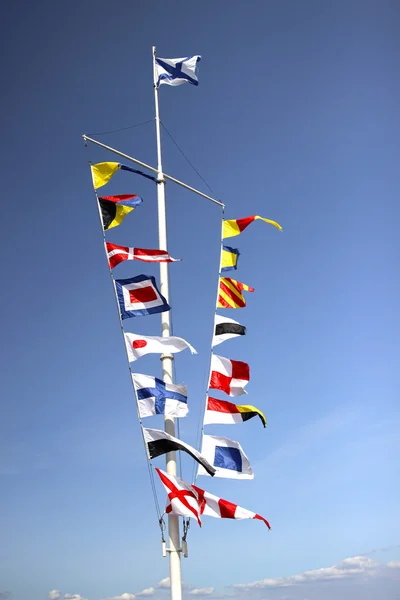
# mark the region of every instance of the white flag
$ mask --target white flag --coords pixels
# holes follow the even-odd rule
[[[143,336],[133,333],[124,333],[124,335],[129,362],[133,362],[142,356],[151,353],[157,353],[161,354],[166,353],[176,353],[189,348],[192,354],[197,354],[197,351],[186,341],[182,338],[173,336],[168,337],[150,336]]]
[[[216,314],[215,317],[215,325],[214,334],[212,342],[212,347],[213,347],[225,341],[235,337],[241,336],[246,334],[246,327],[245,327],[233,319],[223,316]]]
[[[177,417],[182,417],[186,416],[188,412],[187,401],[187,387],[181,384],[174,384],[166,383],[160,379],[151,376],[135,373],[131,375],[136,392],[140,416],[142,418],[158,414],[162,414]]]
[[[172,451],[182,450],[191,456],[195,460],[207,471],[210,476],[214,476],[215,470],[203,456],[193,447],[179,439],[167,433],[166,431],[147,428],[143,428],[143,434],[149,460]]]
[[[244,452],[239,442],[220,436],[204,435],[201,453],[206,459],[216,470],[215,477],[242,479],[254,479],[254,474],[248,458]],[[200,466],[198,472],[199,475],[205,475],[208,473]]]
[[[155,58],[155,68],[157,80],[155,82],[157,87],[162,84],[166,84],[176,86],[186,82],[198,86],[198,78],[197,74],[198,70],[197,66],[201,59],[201,56],[195,55],[196,56],[170,59],[160,58]]]

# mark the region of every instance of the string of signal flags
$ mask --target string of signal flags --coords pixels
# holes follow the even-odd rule
[[[238,441],[223,437],[204,434],[204,425],[241,423],[258,416],[265,428],[266,419],[262,411],[251,405],[242,405],[209,396],[210,389],[221,391],[232,398],[246,393],[245,388],[250,379],[249,364],[214,354],[213,348],[229,339],[246,335],[246,328],[233,319],[217,314],[218,309],[247,307],[244,292],[254,292],[254,288],[225,275],[238,268],[239,250],[223,244],[225,239],[239,235],[254,221],[261,220],[283,230],[277,222],[257,215],[234,220],[222,220],[219,282],[214,320],[214,333],[212,338],[210,368],[202,430],[202,448],[200,452],[192,446],[162,430],[144,427],[141,419],[161,414],[181,418],[188,414],[188,391],[184,384],[169,384],[154,376],[134,372],[131,365],[145,354],[178,353],[188,348],[192,354],[198,354],[193,346],[181,337],[173,336],[165,337],[140,335],[124,330],[125,319],[168,311],[172,309],[160,291],[154,276],[142,274],[122,279],[114,278],[113,271],[120,263],[131,260],[149,263],[180,262],[180,258],[173,258],[165,249],[149,249],[118,245],[106,240],[106,232],[122,223],[126,216],[142,204],[144,200],[134,193],[108,196],[99,195],[98,190],[109,182],[118,171],[128,171],[156,182],[157,178],[117,162],[102,162],[90,166],[103,234],[104,246],[115,294],[140,424],[149,461],[172,450],[184,451],[198,463],[198,474],[235,479],[252,479],[254,475],[250,462]],[[168,496],[165,513],[196,519],[201,527],[201,515],[219,518],[262,520],[270,530],[268,521],[256,513],[207,492],[156,467],[157,473]]]

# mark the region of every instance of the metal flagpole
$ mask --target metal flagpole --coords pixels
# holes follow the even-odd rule
[[[156,47],[152,47],[153,63],[156,133],[157,145],[157,166],[158,178],[157,189],[158,211],[159,246],[161,250],[167,251],[166,204],[165,193],[165,180],[162,167],[161,140],[157,79],[155,58],[156,54]],[[181,564],[180,555],[181,550],[180,545],[179,516],[168,514],[169,553],[170,563],[170,580],[171,600],[182,600]],[[173,373],[172,362],[174,357],[170,354],[161,354],[163,380],[167,383],[173,383]],[[160,290],[169,304],[169,286],[168,263],[160,263]],[[170,311],[166,311],[161,314],[162,337],[171,336]],[[176,452],[174,451],[166,454],[166,467],[167,473],[175,476],[177,472],[176,465]],[[165,415],[164,420],[165,431],[175,437],[175,425],[173,417]]]

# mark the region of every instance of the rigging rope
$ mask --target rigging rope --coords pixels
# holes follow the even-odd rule
[[[160,521],[162,517],[155,486],[154,473],[151,461],[148,456],[147,452],[146,443],[144,438],[143,425],[139,410],[139,405],[137,393],[135,386],[133,382],[131,365],[129,361],[129,357],[126,349],[123,325],[119,308],[118,298],[116,294],[115,281],[112,270],[110,267],[109,268],[109,272],[114,292],[119,323],[124,345],[128,366],[128,368],[136,402],[137,414],[141,430],[145,451],[145,452],[151,485],[158,521],[161,527]],[[94,194],[95,194],[103,240],[105,255],[109,267],[109,263],[106,244],[106,239],[98,199],[97,191],[95,189]],[[89,161],[89,169],[91,166],[91,161]]]
[[[209,362],[209,372],[207,382],[207,388],[205,393],[204,402],[203,420],[199,422],[197,432],[196,444],[201,453],[201,449],[204,433],[204,418],[207,407],[207,402],[211,373],[211,365],[213,353],[213,347],[211,346]],[[212,340],[214,335],[215,317],[217,313],[218,307],[219,290],[221,271],[221,265],[223,245],[223,233],[224,211],[224,207],[222,207],[221,214],[221,227],[220,250],[220,255],[218,271],[217,289],[215,307],[213,318]],[[192,480],[195,484],[197,479],[196,465],[194,461],[192,476]]]
[[[174,143],[182,155],[188,163],[198,176],[212,193],[214,194],[214,191],[209,185],[192,163],[185,154],[176,141],[172,135],[168,130],[161,120],[160,121],[160,122],[163,128],[168,135]]]
[[[214,190],[208,183],[196,168],[186,155],[175,139],[161,120],[160,121],[161,125],[174,144],[193,170],[203,182],[209,190],[210,192],[214,194]],[[203,434],[203,423],[199,420],[196,436],[196,447],[198,447]],[[179,470],[179,475],[182,479],[182,463],[181,454],[178,452]],[[196,469],[197,465],[196,461],[193,461],[192,480],[195,481],[196,475]],[[177,437],[180,438],[180,424],[178,419],[176,423]],[[173,363],[174,380],[176,383],[176,371],[175,360]],[[173,336],[172,317],[172,313],[171,316],[171,333]],[[204,371],[203,380],[203,385],[206,376]],[[222,220],[224,213],[224,208],[222,208]],[[213,328],[214,326],[214,319],[213,321]],[[207,386],[208,388],[208,381]]]
[[[138,127],[142,125],[144,125],[154,121],[154,118],[153,118],[146,121],[132,125],[126,127],[111,131],[101,132],[94,132],[89,133],[85,134],[89,136],[98,135],[106,135],[115,133],[119,132]]]
[[[161,513],[156,490],[154,471],[151,460],[148,457],[146,450],[146,457],[153,497],[161,533],[162,541],[164,541],[164,536],[165,524],[162,516],[166,513]],[[160,119],[161,125],[182,155],[194,171],[212,193],[214,194],[214,191],[188,158],[172,135]],[[105,135],[119,132],[145,125],[154,121],[154,118],[146,121],[113,131],[89,133],[86,135]],[[141,429],[144,444],[146,449],[146,444],[144,439],[142,418],[140,417],[138,399],[136,389],[133,383],[132,375],[132,371],[128,356],[126,353],[133,388],[136,401],[137,414]],[[204,427],[203,422],[199,420],[196,437],[196,445],[198,448],[204,433]],[[183,518],[183,531],[184,535],[183,539],[186,540],[190,523],[190,519]],[[181,453],[178,451],[178,469],[179,477],[183,479],[182,470],[182,462]],[[121,330],[125,345],[124,331],[119,309],[117,297],[116,298],[116,304]],[[193,467],[192,480],[196,482],[197,476],[196,471],[197,463],[193,460]],[[180,423],[178,417],[176,424],[177,437],[180,439]],[[104,247],[107,260],[106,241],[104,230],[102,228]],[[173,370],[174,380],[176,383],[176,368],[175,361],[173,361]],[[109,269],[110,275],[115,293],[114,277],[111,269]],[[209,376],[208,377],[207,390],[204,402],[204,412],[206,408],[206,399],[208,390]],[[171,335],[173,335],[173,329],[172,312],[171,315]],[[224,217],[224,207],[222,207],[222,221]],[[210,361],[211,366],[212,349],[211,348]],[[101,216],[99,212],[100,222],[102,227]],[[204,384],[205,373],[202,379]],[[214,318],[213,320],[213,333],[214,331]],[[222,251],[222,239],[221,241],[221,253]],[[95,190],[95,195],[97,200],[97,194]],[[217,308],[216,306],[214,314],[215,315]],[[218,299],[218,289],[217,291],[217,301]],[[219,283],[219,274],[218,276],[218,285]]]
[[[179,477],[183,479],[182,470],[182,461],[181,452],[177,452],[178,473]],[[175,385],[177,381],[176,367],[175,358],[172,362],[173,378]],[[170,312],[170,333],[173,337],[174,334],[173,317],[172,309]],[[175,422],[176,426],[176,433],[178,433],[174,436],[180,438],[180,420],[178,417]],[[172,295],[171,290],[169,290],[169,304],[173,306]]]

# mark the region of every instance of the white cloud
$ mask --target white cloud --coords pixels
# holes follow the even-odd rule
[[[83,598],[80,594],[71,594],[68,593],[64,594],[64,600],[88,600],[87,598]]]
[[[120,595],[107,598],[106,600],[135,600],[136,596],[135,594],[126,592]]]
[[[148,597],[153,596],[155,592],[155,588],[153,587],[148,587],[150,588],[146,588],[136,594],[137,597]]]
[[[399,568],[400,570],[400,560],[394,560],[387,563],[387,566],[390,568]]]
[[[370,575],[375,574],[375,570],[384,566],[379,562],[366,556],[356,556],[344,559],[335,566],[306,571],[300,574],[279,578],[268,578],[248,584],[237,584],[232,587],[245,589],[256,588],[287,587],[307,583],[312,583],[318,581],[330,581],[348,578],[359,574]]]
[[[193,588],[189,593],[190,595],[203,596],[207,596],[213,594],[214,590],[214,588],[213,587],[210,587],[206,588]]]
[[[48,600],[57,600],[61,597],[61,593],[60,590],[54,589],[48,592]]]
[[[157,586],[155,587],[165,589],[167,588],[170,588],[170,578],[168,577],[163,579],[157,584]]]
[[[354,567],[362,569],[366,569],[375,568],[381,566],[381,564],[379,561],[372,559],[367,556],[357,556],[351,557],[342,560],[339,564],[349,568]]]

